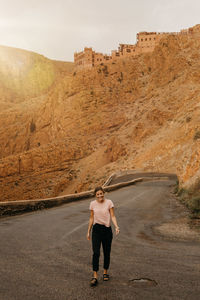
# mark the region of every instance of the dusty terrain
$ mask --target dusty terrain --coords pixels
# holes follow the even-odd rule
[[[187,187],[194,185],[199,180],[200,140],[199,112],[200,88],[200,40],[197,35],[193,36],[183,36],[170,35],[165,37],[155,49],[153,53],[145,54],[96,67],[91,70],[78,72],[73,69],[73,64],[52,61],[37,54],[17,49],[6,50],[0,47],[0,81],[0,136],[1,140],[0,151],[0,189],[1,201],[10,200],[40,198],[89,189],[98,184],[102,184],[107,177],[115,171],[129,169],[160,172],[177,173],[181,185]]]

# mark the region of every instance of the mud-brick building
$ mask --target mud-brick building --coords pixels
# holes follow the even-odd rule
[[[84,48],[84,51],[77,53],[77,51],[74,55],[74,60],[76,67],[77,70],[81,70],[89,68],[91,68],[102,63],[105,63],[116,60],[116,59],[139,55],[139,54],[147,52],[152,52],[154,49],[156,45],[163,36],[163,35],[168,33],[145,32],[141,32],[137,34],[137,40],[136,44],[120,44],[117,50],[112,50],[111,55],[108,55],[100,53],[95,52],[91,47],[89,48]]]
[[[94,51],[90,48],[85,47],[84,50],[84,51],[77,53],[74,54],[74,61],[77,69],[81,69],[90,68],[94,66],[93,55],[94,55]]]
[[[137,34],[137,48],[139,53],[152,52],[157,44],[158,44],[160,40],[163,36],[168,34],[169,33],[165,33],[149,32],[141,32]]]
[[[104,62],[107,62],[112,59],[112,57],[108,55],[100,53],[95,52],[92,48],[88,48],[86,47],[85,46],[84,51],[77,53],[74,54],[74,60],[76,67],[76,69],[80,70],[93,67],[100,64]]]
[[[200,35],[200,24],[195,26],[188,29],[184,29],[179,32],[170,33],[148,32],[139,32],[137,35],[137,39],[136,44],[120,44],[117,50],[112,50],[111,55],[101,54],[103,53],[98,53],[92,50],[92,48],[84,48],[84,51],[74,54],[74,60],[77,70],[87,69],[103,63],[107,63],[123,58],[131,56],[136,56],[143,53],[152,52],[158,43],[159,43],[160,39],[167,35],[187,34],[188,35],[192,34],[196,34]]]
[[[121,58],[124,57],[132,56],[136,54],[137,50],[136,45],[126,44],[120,44],[118,48],[118,50],[113,50],[111,54],[112,58],[112,60],[114,60],[121,57]]]
[[[120,44],[118,48],[118,50],[113,50],[112,53],[112,60],[114,60],[120,58],[126,57],[139,55],[139,54],[147,52],[152,52],[157,44],[158,44],[160,40],[166,33],[146,32],[141,32],[137,34],[137,40],[136,44]]]

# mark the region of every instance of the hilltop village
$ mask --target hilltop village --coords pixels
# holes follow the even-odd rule
[[[83,51],[74,53],[74,61],[76,70],[81,70],[94,67],[95,66],[103,63],[107,63],[115,61],[115,60],[131,56],[136,56],[140,54],[153,51],[155,47],[164,36],[169,35],[189,35],[193,34],[200,33],[200,24],[195,26],[187,29],[184,29],[179,32],[171,32],[173,33],[166,32],[162,33],[158,32],[141,32],[137,34],[137,40],[136,44],[120,44],[117,50],[112,50],[110,55],[95,52],[91,47],[85,47]]]

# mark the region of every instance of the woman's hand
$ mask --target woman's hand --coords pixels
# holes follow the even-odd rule
[[[121,232],[120,231],[119,227],[115,227],[116,236],[117,235]]]
[[[90,240],[91,238],[90,231],[91,233],[92,226],[94,222],[94,212],[92,209],[90,212],[90,216],[88,228],[87,235],[86,236],[87,240]]]
[[[88,232],[87,235],[87,240],[90,240],[91,239],[90,234],[90,232]]]
[[[116,236],[117,235],[118,235],[120,231],[118,226],[114,211],[114,207],[110,208],[110,213],[112,221],[115,227]]]

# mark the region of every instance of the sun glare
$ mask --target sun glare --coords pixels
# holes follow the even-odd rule
[[[0,49],[0,61],[5,73],[10,73],[14,75],[19,75],[23,72],[25,71],[27,65],[23,55],[24,53],[22,55],[22,50],[18,49],[13,49],[6,46],[1,46]]]

